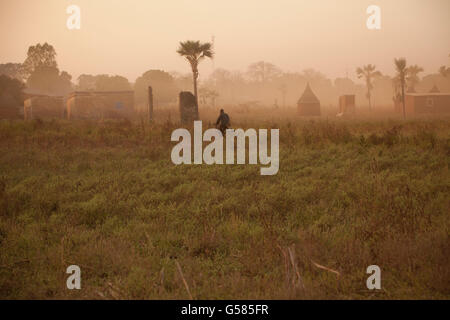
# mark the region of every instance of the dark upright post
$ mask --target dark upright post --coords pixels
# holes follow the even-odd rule
[[[148,108],[148,118],[149,122],[152,122],[153,120],[153,95],[152,88],[150,85],[148,88],[148,97],[149,101]]]

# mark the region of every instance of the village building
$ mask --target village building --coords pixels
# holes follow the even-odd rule
[[[64,102],[64,98],[61,96],[52,96],[40,95],[36,95],[29,98],[24,101],[24,120],[38,119],[53,119],[64,118],[65,114]]]
[[[95,119],[100,120],[107,119],[130,118],[134,115],[134,91],[117,91],[99,92],[77,91],[70,94],[67,100],[66,110],[68,119]]]
[[[320,105],[320,101],[319,100],[313,92],[310,87],[309,83],[307,83],[306,87],[302,95],[298,101],[298,111],[301,116],[320,116],[321,114]]]
[[[450,113],[450,93],[412,93],[405,96],[405,109],[407,115],[430,114],[439,114]]]
[[[355,103],[355,95],[343,95],[339,97],[339,115],[350,115],[355,113],[356,112]]]

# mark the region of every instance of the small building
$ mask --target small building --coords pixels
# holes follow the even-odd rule
[[[107,119],[130,118],[134,115],[134,91],[122,91],[94,92],[78,91],[70,94],[67,100],[67,105],[66,107],[68,119]]]
[[[405,106],[406,114],[412,115],[417,114],[437,114],[450,113],[450,93],[413,93],[405,95]]]
[[[344,115],[354,114],[356,110],[355,105],[355,95],[343,95],[339,97],[339,114]]]
[[[64,118],[65,109],[64,106],[64,98],[60,96],[48,96],[40,95],[38,96],[34,96],[25,100],[24,103],[24,119],[29,120],[38,118],[43,119],[47,119]]]
[[[196,100],[194,95],[190,92],[180,92],[179,97],[179,108],[181,123],[186,124],[192,123],[194,121],[199,119],[199,117],[196,106]]]
[[[298,110],[300,115],[303,116],[320,116],[321,114],[320,105],[320,101],[319,100],[313,92],[310,87],[309,83],[307,83],[306,87],[302,95],[298,101]]]

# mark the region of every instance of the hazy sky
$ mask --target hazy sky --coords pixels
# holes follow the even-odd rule
[[[161,69],[168,71],[190,72],[187,62],[177,55],[176,51],[179,41],[190,39],[208,41],[215,35],[216,68],[236,69],[245,70],[250,63],[262,60],[271,62],[286,71],[300,71],[307,68],[314,68],[333,78],[346,75],[346,70],[353,79],[355,67],[369,63],[376,64],[383,73],[393,74],[393,58],[404,56],[410,64],[418,64],[424,68],[426,73],[436,72],[439,66],[450,63],[450,0],[229,0],[0,0],[0,63],[24,61],[28,46],[45,42],[52,44],[57,50],[59,67],[76,77],[82,73],[98,74],[102,73],[124,75],[131,81],[148,69]],[[65,9],[73,3],[81,8],[81,30],[67,30],[66,23],[68,16]],[[381,6],[381,30],[367,30],[367,7],[373,4]],[[200,69],[200,77],[205,77],[213,70],[212,62],[204,61]]]

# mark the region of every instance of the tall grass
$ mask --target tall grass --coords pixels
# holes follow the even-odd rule
[[[174,166],[170,159],[170,134],[179,124],[165,116],[152,126],[139,121],[72,122],[60,121],[0,122],[0,298],[63,299],[69,298],[118,299],[175,299],[254,298],[293,299],[450,298],[449,190],[450,128],[448,119],[380,120],[299,120],[292,117],[262,117],[258,115],[233,122],[233,127],[280,127],[280,171],[275,177],[259,176],[259,165]],[[366,287],[366,267],[374,263],[382,269],[382,291],[369,291]],[[80,265],[82,272],[82,291],[66,289],[66,268],[72,264]],[[204,128],[214,121],[215,112],[204,113]]]

